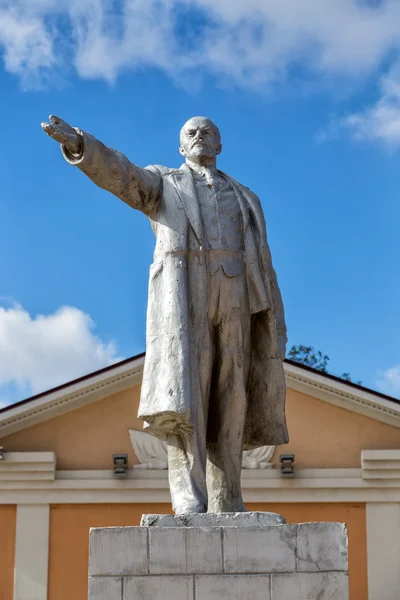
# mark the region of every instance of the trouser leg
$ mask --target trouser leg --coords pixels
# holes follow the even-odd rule
[[[173,508],[176,513],[195,512],[193,513],[207,512],[206,459],[206,439],[207,413],[212,361],[209,355],[209,349],[204,347],[201,361],[203,369],[199,369],[199,380],[197,388],[193,394],[195,402],[192,411],[193,431],[192,435],[168,436],[167,441],[169,477],[169,483]]]
[[[174,512],[178,514],[185,513],[199,513],[206,512],[207,506],[207,493],[205,476],[206,466],[205,453],[206,455],[205,442],[204,447],[201,438],[197,435],[196,426],[193,436],[175,436],[169,435],[167,439],[168,456],[169,482],[172,503]]]
[[[198,512],[206,512],[208,503],[206,479],[206,453],[207,419],[214,348],[214,330],[213,323],[218,305],[219,283],[214,277],[210,277],[208,288],[208,319],[206,325],[209,329],[203,339],[198,356],[191,358],[197,365],[197,381],[192,381],[193,409],[192,419],[194,428],[191,436],[168,436],[167,440],[168,454],[169,482],[173,508],[176,513]],[[203,303],[205,297],[191,298],[193,314],[204,314],[204,306],[197,307],[196,302]],[[197,344],[193,344],[191,351],[196,352]],[[197,334],[201,336],[201,326],[199,326]]]
[[[227,278],[220,269],[219,275],[221,279],[218,317],[215,329],[215,352],[208,413],[207,472],[208,504],[208,512],[235,512],[244,510],[241,489],[241,474],[243,447],[243,437],[247,407],[246,390],[250,364],[251,351],[250,328],[251,320],[245,276]]]

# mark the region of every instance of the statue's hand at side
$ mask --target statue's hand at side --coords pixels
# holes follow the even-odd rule
[[[49,117],[50,123],[44,122],[41,125],[43,130],[51,137],[66,147],[72,154],[79,155],[82,150],[82,142],[79,135],[70,125],[60,118],[51,114]]]

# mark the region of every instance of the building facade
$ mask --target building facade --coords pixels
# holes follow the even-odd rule
[[[144,357],[140,355],[0,411],[0,508],[0,600],[85,600],[87,595],[88,537],[90,527],[138,525],[143,513],[171,513],[167,476],[165,448],[162,443],[142,432],[142,423],[136,418]],[[400,401],[287,361],[285,369],[288,390],[287,413],[290,441],[286,446],[265,448],[245,454],[242,480],[247,509],[279,512],[288,522],[339,521],[347,523],[349,536],[349,576],[351,600],[398,600],[400,596]],[[295,454],[293,477],[282,476],[280,456],[283,452]],[[124,475],[114,475],[113,454],[127,454],[128,468]]]

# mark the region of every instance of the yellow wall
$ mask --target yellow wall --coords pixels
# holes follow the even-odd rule
[[[139,525],[142,513],[172,513],[172,507],[167,504],[105,504],[103,505],[53,505],[50,512],[49,569],[49,577],[48,600],[87,600],[88,558],[88,549],[89,531],[91,527],[124,526]]]
[[[274,457],[275,465],[279,466],[279,453],[295,453],[296,468],[361,468],[361,449],[400,449],[400,429],[349,411],[293,390],[289,388],[287,396],[287,404],[286,413],[290,440],[289,444],[277,448]]]
[[[111,469],[113,453],[128,453],[130,466],[137,462],[130,443],[128,429],[141,429],[143,424],[136,418],[140,387],[130,389],[2,439],[1,443],[7,451],[53,451],[57,454],[57,469]],[[381,449],[400,448],[400,429],[390,426],[289,389],[287,400],[287,416],[290,438],[290,444],[276,448],[274,460],[277,467],[280,452],[293,452],[296,456],[296,468],[360,468],[361,449]],[[104,505],[54,505],[51,511],[49,583],[49,600],[87,600],[87,568],[89,527],[137,525],[143,512],[172,512],[168,504],[108,504]],[[367,600],[367,572],[365,506],[361,504],[327,503],[270,505],[263,503],[247,505],[251,510],[269,510],[283,514],[289,522],[320,521],[341,521],[347,523],[349,532],[350,600]],[[0,600],[12,600],[15,523],[15,507],[0,507],[0,540],[8,540],[0,545]]]
[[[136,418],[141,387],[137,386],[27,429],[2,439],[1,443],[7,451],[54,451],[57,456],[57,469],[112,469],[112,453],[128,453],[130,466],[137,462],[129,440],[128,428],[142,430],[142,422]],[[361,449],[383,449],[400,448],[400,429],[351,412],[290,389],[287,396],[287,417],[290,439],[290,443],[277,449],[274,460],[277,466],[281,452],[293,452],[296,456],[296,468],[344,468],[349,467],[360,468]]]
[[[108,504],[104,505],[55,505],[51,507],[49,586],[48,600],[87,600],[88,539],[90,527],[119,526],[139,525],[142,513],[171,513],[171,506],[167,504]],[[349,542],[350,600],[367,600],[366,524],[364,504],[261,504],[247,504],[248,510],[260,510],[278,512],[290,522],[329,521],[346,522],[348,526]]]
[[[9,505],[0,505],[0,600],[12,600],[14,587],[14,571],[15,549],[16,515],[16,507]]]
[[[142,429],[142,422],[137,419],[137,411],[140,389],[139,385],[119,393],[70,412],[64,415],[49,420],[2,439],[1,443],[6,451],[52,451],[56,453],[57,459],[57,469],[63,470],[96,469],[113,469],[112,453],[127,453],[130,465],[138,463],[131,446],[128,432],[129,428]]]

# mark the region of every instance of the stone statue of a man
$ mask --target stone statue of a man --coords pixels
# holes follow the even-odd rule
[[[154,261],[150,268],[146,352],[139,413],[149,433],[167,440],[170,489],[175,513],[231,512],[244,511],[240,481],[243,449],[287,443],[288,439],[285,417],[285,384],[283,366],[287,337],[281,296],[267,243],[265,222],[261,205],[256,195],[216,167],[216,158],[222,149],[220,131],[210,119],[195,116],[183,126],[180,135],[180,151],[186,162],[178,169],[155,165],[141,169],[119,152],[106,146],[91,135],[71,127],[60,118],[51,115],[49,123],[42,123],[43,131],[62,144],[62,152],[67,162],[76,166],[100,187],[109,191],[133,208],[140,210],[148,216],[156,237]]]

